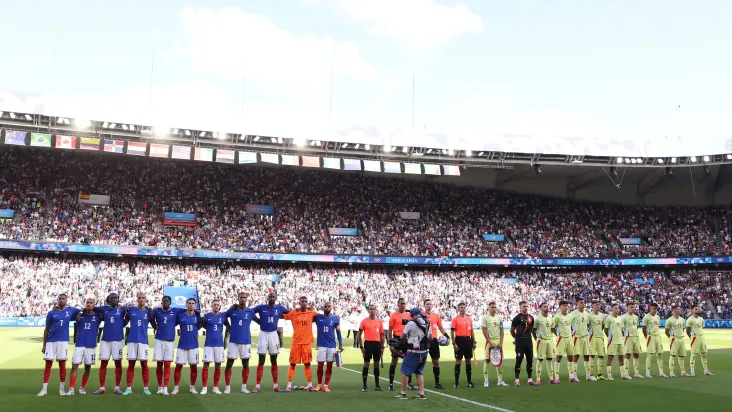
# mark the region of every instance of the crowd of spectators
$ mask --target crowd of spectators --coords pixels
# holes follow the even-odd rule
[[[15,220],[0,220],[0,239],[235,250],[421,256],[558,257],[654,257],[716,255],[728,252],[732,242],[728,230],[732,217],[731,208],[662,208],[590,203],[354,173],[252,165],[233,165],[165,159],[151,159],[117,154],[57,151],[2,147],[0,157],[0,207],[15,209]],[[196,213],[197,227],[163,226],[163,212]],[[76,203],[79,192],[111,195],[109,207]],[[245,204],[273,205],[276,212],[271,216],[247,214]],[[332,237],[327,234],[327,227],[357,228],[360,236]],[[641,246],[623,246],[618,242],[621,237],[641,237]],[[483,241],[481,234],[504,234],[506,242],[494,243]],[[398,212],[420,212],[419,220],[401,219]]]
[[[151,306],[159,306],[164,286],[183,285],[197,287],[203,310],[209,310],[212,299],[221,299],[225,307],[236,302],[238,292],[245,291],[251,294],[251,304],[264,303],[267,292],[276,291],[282,304],[293,307],[300,296],[306,296],[318,306],[327,301],[332,302],[338,315],[352,324],[364,316],[367,304],[375,304],[382,318],[395,309],[398,298],[404,297],[410,307],[421,305],[425,298],[431,298],[446,322],[456,315],[458,303],[466,302],[469,315],[477,319],[488,311],[488,302],[495,301],[505,321],[517,314],[520,300],[529,301],[531,313],[537,313],[541,302],[547,302],[552,312],[558,310],[558,300],[581,296],[588,301],[598,300],[606,312],[611,303],[637,302],[642,316],[651,301],[659,304],[661,317],[668,317],[672,305],[680,305],[686,314],[692,306],[701,306],[705,318],[732,318],[729,290],[732,279],[730,272],[684,270],[668,273],[660,271],[555,271],[492,269],[373,267],[356,267],[340,265],[292,266],[276,264],[261,265],[244,262],[201,262],[180,260],[50,256],[9,254],[0,256],[0,316],[43,316],[53,305],[59,293],[68,293],[71,304],[80,306],[88,296],[101,303],[110,292],[118,293],[123,303],[134,304],[137,293],[145,293]]]

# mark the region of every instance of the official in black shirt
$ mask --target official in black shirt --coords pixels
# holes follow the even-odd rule
[[[534,325],[534,319],[532,315],[528,314],[528,303],[525,301],[520,301],[520,313],[513,318],[510,331],[515,340],[516,359],[515,368],[515,386],[520,386],[520,380],[519,380],[522,362],[526,357],[526,368],[528,375],[528,384],[533,386],[534,382],[532,378],[533,368],[533,342],[531,333]]]

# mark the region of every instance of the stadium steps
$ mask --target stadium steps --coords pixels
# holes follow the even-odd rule
[[[711,311],[713,319],[721,319],[721,317],[717,311],[715,306],[713,305],[711,301],[707,300],[705,302],[706,306],[711,308],[710,312]]]

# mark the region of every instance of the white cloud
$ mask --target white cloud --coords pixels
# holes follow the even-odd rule
[[[463,4],[451,5],[444,5],[432,0],[301,0],[307,4],[327,4],[334,8],[336,12],[351,20],[366,24],[370,32],[379,37],[393,38],[403,42],[412,52],[421,53],[442,45],[466,33],[479,34],[483,32],[483,25],[482,18]]]
[[[360,78],[372,77],[372,69],[361,57],[356,43],[339,41],[330,37],[316,37],[312,35],[296,36],[277,26],[271,21],[262,16],[246,12],[235,7],[214,10],[205,8],[186,8],[180,17],[187,38],[178,44],[179,50],[199,66],[233,78],[242,78],[246,61],[247,79],[252,78],[262,82],[299,88],[321,87],[329,81],[331,66],[335,67],[336,75]]]

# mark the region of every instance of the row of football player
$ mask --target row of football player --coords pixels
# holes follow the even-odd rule
[[[545,357],[549,362],[549,374],[551,383],[558,383],[558,365],[564,355],[568,356],[571,381],[576,381],[576,367],[579,356],[583,355],[588,379],[593,380],[594,358],[599,358],[598,378],[603,379],[602,373],[603,359],[605,355],[604,335],[609,336],[608,349],[608,364],[611,364],[613,356],[619,356],[624,378],[630,378],[628,371],[624,367],[623,356],[635,363],[636,377],[639,377],[637,362],[640,346],[638,339],[638,316],[633,314],[634,305],[628,305],[628,314],[619,318],[619,309],[614,305],[612,315],[607,316],[599,312],[599,303],[593,304],[593,313],[586,313],[583,299],[577,299],[577,309],[569,315],[567,303],[563,302],[559,313],[552,318],[548,315],[547,305],[541,305],[542,315],[538,316],[536,322],[528,312],[528,304],[521,302],[521,312],[512,323],[512,334],[516,335],[519,318],[527,318],[529,327],[523,327],[524,333],[529,329],[537,340],[538,359],[537,382],[529,381],[530,385],[540,383],[541,365]],[[170,308],[170,298],[164,299],[163,308],[157,308],[151,312],[145,307],[144,296],[139,296],[137,310],[124,309],[127,322],[134,321],[134,315],[143,317],[136,323],[140,328],[138,334],[132,327],[128,344],[128,358],[131,362],[128,372],[128,380],[130,384],[134,371],[134,361],[138,360],[138,353],[144,353],[144,359],[140,359],[143,367],[143,379],[146,379],[146,364],[147,352],[146,343],[135,341],[147,338],[147,324],[143,330],[142,325],[149,315],[153,322],[171,325],[168,332],[164,332],[165,326],[161,328],[156,325],[156,343],[155,360],[159,362],[158,375],[159,387],[164,377],[166,384],[169,378],[169,364],[172,360],[172,344],[175,325],[182,325],[181,340],[190,332],[194,332],[186,323],[179,320],[179,312]],[[224,328],[227,324],[235,330],[232,343],[239,339],[239,333],[243,334],[241,341],[247,341],[251,344],[249,325],[252,320],[261,321],[254,316],[268,310],[276,316],[267,316],[259,341],[258,353],[260,358],[256,391],[261,381],[262,369],[266,354],[272,355],[273,364],[276,364],[276,354],[281,345],[276,326],[279,318],[289,312],[286,308],[275,304],[276,298],[274,294],[268,295],[268,305],[260,305],[252,309],[246,308],[247,294],[240,294],[239,303],[225,313]],[[671,339],[672,355],[670,361],[671,376],[673,376],[673,363],[678,355],[681,359],[682,376],[686,375],[683,361],[686,351],[684,341],[684,325],[687,334],[692,340],[692,352],[701,354],[706,374],[710,374],[706,366],[706,343],[703,336],[703,320],[699,315],[699,308],[694,308],[694,314],[685,322],[680,317],[679,308],[675,308],[673,316],[667,321],[666,333]],[[470,358],[474,358],[475,340],[470,318],[465,315],[465,305],[461,304],[459,308],[459,316],[452,320],[451,334],[457,360],[455,370],[455,386],[457,386],[462,359],[467,358],[466,372],[468,376],[468,386],[472,387]],[[375,318],[375,309],[370,311],[369,317],[361,322],[358,340],[364,356],[364,388],[370,359],[378,363],[384,348],[384,328],[380,321]],[[496,315],[495,304],[491,303],[489,313],[482,320],[482,329],[487,341],[485,356],[484,373],[487,385],[488,362],[500,365],[500,357],[492,356],[491,349],[499,349],[502,354],[503,342],[503,330],[500,316]],[[65,339],[61,339],[54,333],[48,333],[53,329],[54,319],[63,326],[63,317],[69,318],[69,308],[49,313],[44,341],[53,342],[52,348],[49,352],[44,342],[44,346],[47,362],[44,380],[47,384],[51,363],[55,354],[57,360],[66,361],[58,356],[68,340],[68,329],[65,329],[66,335]],[[664,376],[660,355],[663,351],[660,340],[660,319],[656,313],[656,306],[652,304],[652,312],[644,318],[643,332],[646,337],[649,354],[658,354],[660,375]],[[176,374],[178,378],[183,364],[187,362],[197,366],[198,355],[197,328],[201,325],[210,327],[213,333],[207,333],[207,343],[211,336],[220,336],[221,328],[220,323],[205,320],[208,315],[218,314],[219,304],[212,313],[199,318],[195,332],[195,356],[179,351],[190,349],[179,346]],[[87,313],[92,312],[105,318],[105,334],[107,325],[115,325],[114,316],[118,317],[119,336],[110,331],[109,340],[122,335],[119,317],[122,313],[116,295],[112,294],[107,299],[109,307],[93,307],[93,302],[87,302]],[[331,361],[335,356],[335,342],[334,333],[336,331],[341,344],[339,327],[329,329],[327,325],[319,326],[319,357],[324,359],[319,364],[319,373],[323,362],[328,361],[330,373]],[[101,392],[103,392],[103,380],[106,373],[106,363],[113,352],[112,347],[119,346],[118,355],[114,360],[120,362],[117,368],[117,383],[115,391],[119,392],[119,383],[121,376],[122,341],[103,340],[100,350],[102,362],[100,373]],[[389,337],[398,337],[410,314],[404,311],[404,299],[399,299],[397,311],[393,313],[389,323],[388,333]],[[309,369],[310,360],[307,353],[312,342],[312,329],[308,323],[307,331],[310,335],[310,342],[306,344],[308,348],[296,348],[298,331],[297,327],[291,353],[291,364],[306,363],[306,376]],[[246,379],[248,375],[249,346],[240,349],[247,353],[233,354],[230,346],[227,367],[227,392],[230,391],[230,372],[234,359],[241,357],[244,365],[242,391],[246,391]],[[523,356],[527,357],[527,367],[530,377],[533,361],[533,345],[528,344],[529,352],[518,347],[523,336],[516,336],[517,351],[517,378]],[[445,334],[439,315],[431,313],[431,302],[426,300],[424,317],[430,321],[430,330],[434,331],[433,336],[438,336],[438,331]],[[439,382],[439,345],[430,345],[430,354],[432,358],[437,387],[442,388]],[[393,389],[393,378],[399,356],[392,348],[392,364],[390,368],[390,389]],[[205,348],[215,346],[204,344],[204,378],[207,378],[207,358],[216,358],[215,350],[211,349],[208,354]],[[326,305],[322,318],[330,318],[327,322],[332,326],[339,323],[338,318],[330,315],[330,306]],[[75,351],[75,358],[86,357],[83,361],[93,360],[94,353],[88,354],[88,348],[82,346],[85,352]],[[236,311],[253,311],[243,314],[243,318],[230,324],[226,323]],[[189,305],[192,310],[190,316],[199,316],[195,312],[195,300],[190,300]],[[273,366],[273,379],[276,391],[280,390],[277,384],[276,368]],[[613,336],[624,336],[624,343],[613,343]],[[95,332],[97,328],[82,322],[84,330],[91,330]],[[59,296],[59,307],[65,307],[65,296]],[[165,311],[168,316],[175,316],[175,322],[170,322],[163,316]],[[191,382],[195,382],[196,368],[191,369]],[[321,347],[321,334],[325,340],[329,339],[327,346]],[[647,376],[650,376],[650,355],[647,359]],[[500,385],[504,385],[499,367],[497,367]],[[306,317],[315,312],[305,310],[308,302],[304,300],[303,311],[310,312]],[[219,356],[219,366],[223,359],[223,344]],[[378,368],[375,364],[375,372],[378,391]],[[559,337],[557,343],[553,342],[555,332]],[[87,378],[91,363],[84,373]],[[591,351],[593,360],[588,369]],[[72,371],[72,382],[75,377],[75,367]],[[369,348],[369,342],[379,346]],[[550,362],[556,355],[556,365]],[[165,352],[169,353],[169,360],[164,357]],[[692,358],[691,365],[693,375],[694,360]],[[96,342],[93,338],[91,345],[96,346]],[[361,342],[364,335],[366,346]],[[166,352],[165,344],[171,345]],[[75,363],[77,368],[82,359]],[[312,387],[310,377],[308,388]],[[64,374],[65,364],[61,367]],[[166,393],[163,387],[160,393]],[[324,347],[329,350],[320,351]],[[59,345],[58,340],[64,341]]]
[[[560,384],[559,371],[561,360],[566,357],[571,383],[579,382],[577,375],[579,356],[583,357],[586,381],[613,380],[611,369],[613,360],[617,355],[622,379],[631,380],[630,367],[635,370],[634,378],[651,378],[651,358],[656,357],[659,377],[670,377],[664,373],[662,358],[664,351],[662,330],[670,341],[670,353],[668,367],[671,378],[675,378],[675,362],[679,364],[681,376],[695,376],[695,365],[697,354],[701,357],[704,375],[714,375],[708,370],[707,345],[703,331],[704,319],[700,316],[701,308],[693,307],[691,316],[686,320],[681,317],[680,306],[673,306],[672,315],[665,321],[665,328],[661,329],[661,320],[657,312],[658,306],[654,303],[649,304],[650,310],[643,319],[641,330],[646,344],[646,376],[640,373],[639,360],[642,349],[639,328],[639,318],[635,313],[635,303],[626,303],[627,313],[621,316],[618,304],[612,304],[610,314],[600,313],[600,302],[592,302],[592,310],[587,312],[584,299],[576,298],[576,310],[569,312],[569,301],[560,301],[559,312],[552,316],[548,312],[548,305],[540,304],[540,314],[535,317],[529,315],[527,302],[520,302],[521,312],[512,321],[511,332],[515,339],[517,357],[515,369],[516,385],[520,385],[519,378],[522,359],[526,357],[529,385],[540,385],[543,361],[547,360],[550,384]],[[489,360],[488,347],[502,347],[502,334],[485,327],[488,319],[484,318],[483,325],[490,335],[486,355]],[[537,381],[532,381],[533,339],[536,339]],[[686,373],[685,358],[687,353],[685,340],[689,337],[692,355],[689,361],[690,373]],[[603,374],[603,366],[607,366],[607,378]],[[597,360],[597,376],[594,370]],[[489,386],[486,378],[485,386]]]
[[[79,365],[85,365],[79,394],[84,394],[92,365],[96,363],[96,346],[100,339],[99,358],[101,362],[99,373],[100,388],[94,394],[105,394],[106,370],[110,358],[115,362],[115,394],[130,395],[137,361],[142,367],[143,393],[149,396],[148,341],[148,327],[152,326],[155,332],[154,360],[157,364],[158,394],[167,395],[173,358],[176,327],[180,336],[176,353],[173,394],[178,394],[183,365],[190,365],[190,392],[195,393],[199,359],[198,333],[200,328],[206,329],[202,372],[203,386],[202,395],[207,392],[209,364],[214,363],[214,393],[220,394],[218,387],[225,352],[227,348],[225,375],[226,387],[224,393],[230,393],[232,366],[240,358],[243,366],[241,392],[248,393],[247,385],[251,352],[251,322],[259,323],[257,382],[252,392],[259,392],[266,356],[270,355],[271,369],[275,392],[291,391],[295,364],[304,364],[308,383],[307,390],[330,392],[329,387],[333,364],[342,349],[342,340],[338,318],[332,315],[330,302],[324,305],[322,314],[308,308],[307,298],[300,298],[300,309],[292,311],[276,303],[277,296],[270,292],[266,304],[247,307],[248,293],[238,294],[238,303],[223,313],[219,301],[212,303],[212,312],[201,315],[196,309],[196,299],[188,299],[185,310],[172,308],[170,296],[162,298],[162,307],[149,309],[145,294],[138,294],[136,306],[121,306],[117,294],[112,293],[107,297],[105,306],[95,306],[94,299],[87,299],[84,310],[68,307],[66,294],[59,295],[57,305],[47,314],[42,347],[45,363],[43,390],[38,395],[45,396],[53,360],[59,363],[60,395],[73,396]],[[290,320],[296,328],[290,353],[290,367],[287,390],[280,389],[278,382],[277,356],[282,345],[282,335],[277,326],[280,319]],[[69,323],[75,319],[76,331],[69,391],[65,392],[66,362],[68,358]],[[318,324],[318,387],[313,387],[311,370],[313,337],[312,322]],[[123,344],[126,340],[127,350],[127,388],[123,393],[120,388],[122,372]],[[130,324],[127,338],[123,339],[123,329]],[[97,335],[101,321],[104,326]]]
[[[566,356],[571,383],[577,383],[578,358],[582,355],[587,381],[614,380],[610,371],[614,358],[618,357],[622,378],[631,380],[630,368],[635,369],[635,378],[651,378],[651,361],[656,357],[660,377],[670,377],[664,373],[661,320],[655,303],[650,304],[650,311],[643,319],[642,333],[646,341],[646,376],[640,373],[639,360],[642,350],[639,331],[639,318],[635,313],[635,303],[627,303],[627,313],[621,316],[619,306],[613,303],[610,314],[600,313],[600,302],[592,302],[592,311],[587,311],[584,298],[577,298],[575,311],[569,312],[569,302],[561,300],[559,312],[551,316],[546,303],[540,305],[540,314],[535,317],[529,314],[527,301],[520,302],[520,312],[512,321],[510,330],[514,340],[516,354],[515,385],[520,386],[519,378],[522,364],[525,358],[529,385],[536,386],[541,385],[542,365],[547,360],[549,383],[560,384],[559,373],[561,361]],[[665,323],[665,334],[670,339],[669,376],[675,378],[675,362],[679,364],[681,376],[695,376],[696,354],[700,355],[705,375],[713,375],[708,369],[707,346],[703,330],[704,323],[699,307],[694,307],[690,318],[683,320],[679,306],[674,306],[671,317]],[[466,313],[466,305],[462,303],[458,307],[458,314],[451,322],[451,338],[456,359],[454,388],[459,387],[459,379],[464,358],[468,388],[472,388],[472,366],[477,366],[475,333],[472,320]],[[488,313],[481,319],[481,330],[486,341],[483,369],[484,387],[488,387],[490,364],[496,369],[499,386],[508,386],[503,379],[502,368],[504,333],[501,316],[496,310],[496,303],[490,302]],[[441,390],[439,364],[441,343],[433,338],[447,336],[439,316],[431,312],[431,302],[427,299],[423,316],[429,321],[433,344],[429,346],[436,388]],[[366,347],[359,338],[358,344],[364,353],[364,389],[370,359],[379,362],[382,349],[375,345],[377,334],[372,332],[369,339],[369,318],[361,322],[360,331],[366,335]],[[400,298],[397,310],[391,316],[387,333],[399,336],[400,318],[410,316],[404,310],[404,301]],[[686,336],[691,340],[690,374],[685,371]],[[393,390],[395,358],[401,355],[392,349],[392,365],[390,369],[390,390]],[[534,340],[536,341],[537,362],[536,382],[533,378]],[[376,386],[378,391],[378,368],[374,367]],[[373,328],[375,332],[380,327],[374,317]],[[608,369],[607,377],[602,373],[605,365]],[[421,375],[422,363],[418,369]]]

